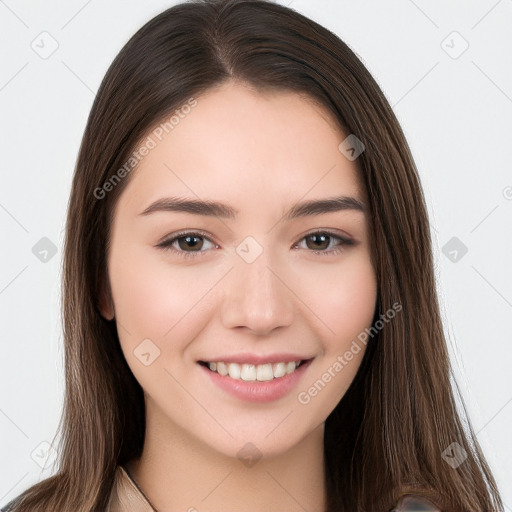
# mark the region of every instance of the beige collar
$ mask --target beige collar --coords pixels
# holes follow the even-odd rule
[[[116,471],[114,483],[111,493],[109,503],[107,508],[107,512],[156,512],[156,511],[134,481],[122,466],[118,466]]]

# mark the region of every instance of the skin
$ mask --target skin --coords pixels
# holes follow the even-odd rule
[[[321,512],[325,509],[323,450],[324,423],[353,380],[364,353],[364,348],[307,404],[300,404],[297,394],[309,388],[348,348],[357,335],[372,324],[378,286],[370,258],[369,232],[365,213],[354,210],[337,211],[285,222],[281,218],[295,202],[344,195],[366,200],[353,163],[337,149],[345,136],[326,110],[294,92],[262,93],[230,81],[198,98],[198,105],[138,164],[116,205],[108,263],[110,295],[101,302],[102,315],[117,322],[121,346],[133,374],[144,389],[146,404],[146,437],[142,456],[126,466],[157,510],[246,511],[276,510]],[[294,352],[314,359],[296,387],[284,397],[268,403],[249,403],[227,394],[212,383],[197,362],[219,354],[234,354],[244,352],[259,354]],[[155,200],[170,196],[221,201],[240,211],[234,220],[177,212],[156,212],[149,215],[138,215]],[[193,258],[185,259],[186,243],[173,242],[177,253],[155,247],[162,240],[184,229],[204,231],[211,235],[196,242]],[[315,250],[332,251],[340,246],[335,236],[319,248],[305,236],[323,228],[354,240],[354,245],[342,246],[339,254],[315,254]],[[235,250],[250,235],[264,248],[260,256],[248,264]],[[147,367],[134,353],[142,340],[150,338],[161,354]],[[237,452],[250,441],[263,457],[249,468],[237,456]]]

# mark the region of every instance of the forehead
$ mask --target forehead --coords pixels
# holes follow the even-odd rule
[[[338,146],[346,136],[328,111],[309,99],[294,92],[282,91],[261,93],[237,84],[229,83],[196,98],[196,106],[180,111],[173,124],[168,123],[170,116],[154,127],[145,135],[152,147],[133,170],[130,182],[119,198],[120,207],[129,206],[141,212],[149,203],[167,195],[195,198],[220,199],[243,213],[247,209],[261,213],[279,204],[343,194],[363,200],[364,192],[360,186],[355,162],[349,160],[339,151]]]

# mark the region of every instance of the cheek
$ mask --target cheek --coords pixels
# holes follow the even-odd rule
[[[310,290],[316,290],[314,294],[309,294],[313,311],[322,320],[316,334],[322,341],[323,354],[311,368],[310,377],[305,380],[296,397],[302,412],[309,420],[314,428],[319,421],[324,421],[334,409],[346,392],[356,375],[365,352],[366,345],[357,338],[367,328],[371,326],[375,312],[377,287],[375,274],[369,256],[358,253],[347,259],[338,268],[321,266],[302,283]]]
[[[113,252],[109,265],[109,270],[116,320],[120,326],[118,330],[121,343],[124,348],[133,350],[143,339],[150,338],[163,351],[172,343],[173,348],[180,348],[180,344],[186,344],[188,339],[193,339],[196,330],[201,329],[201,319],[203,315],[203,299],[219,278],[216,273],[205,273],[195,269],[168,265],[164,258],[149,256],[144,249],[135,247],[130,250],[124,250],[122,256]]]
[[[371,325],[375,313],[377,289],[373,269],[370,264],[359,263],[351,272],[346,272],[339,280],[335,289],[331,289],[331,295],[325,298],[331,303],[329,320],[333,326],[339,347],[344,349],[346,345],[365,329]]]
[[[112,293],[115,307],[116,319],[134,336],[154,337],[159,338],[172,326],[173,314],[179,306],[179,296],[176,285],[170,288],[159,273],[157,266],[145,264],[143,260],[128,253],[123,259],[117,258],[113,254],[110,273]]]
[[[352,341],[367,327],[371,325],[375,311],[377,292],[376,277],[369,258],[366,254],[358,253],[345,260],[342,265],[337,266],[333,265],[318,266],[313,272],[309,272],[307,276],[302,282],[304,297],[308,298],[307,302],[312,311],[321,321],[324,343],[326,352],[339,351],[345,351]]]

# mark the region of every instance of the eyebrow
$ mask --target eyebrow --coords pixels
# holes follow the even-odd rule
[[[138,215],[148,215],[155,212],[182,212],[197,215],[212,216],[230,219],[234,219],[239,211],[223,203],[209,200],[201,200],[187,199],[176,197],[159,198]],[[367,209],[366,205],[360,200],[354,197],[340,196],[338,197],[329,198],[318,200],[311,200],[298,203],[292,206],[284,216],[284,220],[290,221],[296,218],[319,215],[327,213],[348,210],[358,211],[365,213]]]

